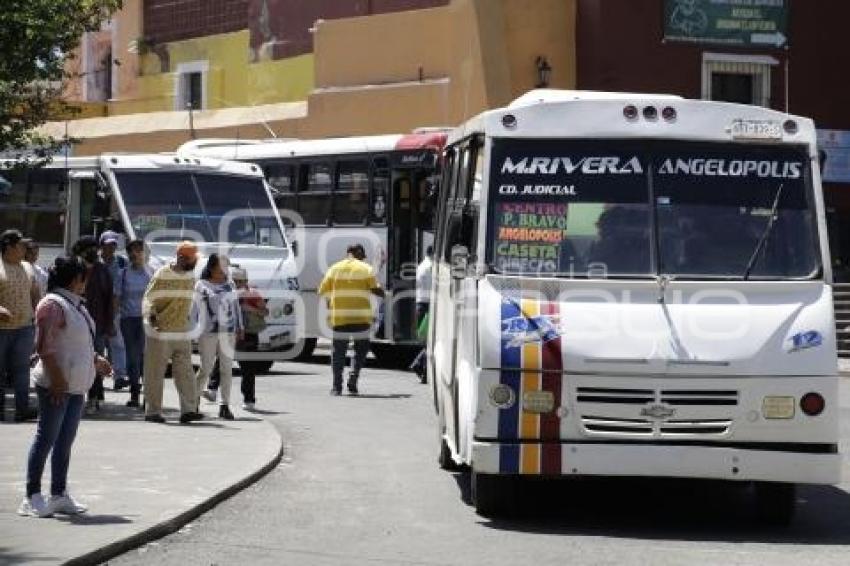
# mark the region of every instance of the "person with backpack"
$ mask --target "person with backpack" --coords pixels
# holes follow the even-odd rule
[[[236,348],[237,353],[252,353],[257,352],[259,344],[259,334],[265,329],[267,325],[265,320],[269,313],[265,300],[255,288],[250,286],[246,270],[234,266],[231,270],[231,277],[237,290],[244,326],[244,336],[242,340],[237,341]],[[256,400],[256,375],[260,372],[258,367],[266,367],[264,362],[248,359],[243,359],[238,361],[241,374],[241,392],[243,396],[242,408],[250,412],[255,408]],[[206,388],[202,393],[203,398],[211,402],[216,402],[220,379],[217,362]]]
[[[230,405],[233,364],[236,342],[244,337],[244,326],[235,287],[229,276],[229,259],[221,254],[211,253],[200,278],[195,287],[195,309],[201,334],[198,338],[198,348],[201,360],[201,365],[196,375],[197,391],[204,391],[218,357],[221,391],[221,400],[219,410],[219,417],[226,420],[234,420]]]

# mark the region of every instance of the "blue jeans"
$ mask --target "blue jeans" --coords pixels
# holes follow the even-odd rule
[[[26,488],[27,497],[41,492],[41,480],[48,455],[52,449],[51,464],[51,495],[62,495],[66,490],[71,450],[83,412],[85,401],[85,395],[64,395],[61,403],[57,405],[51,400],[47,388],[36,387],[39,404],[39,419],[34,440],[29,452],[27,469]]]
[[[143,366],[145,342],[145,334],[142,317],[126,317],[121,319],[120,323],[121,331],[124,341],[126,356],[126,365],[127,375],[129,379],[131,393],[138,393],[141,389],[140,380],[143,373]]]
[[[370,346],[369,332],[370,324],[347,324],[333,327],[332,354],[333,389],[342,389],[343,379],[343,372],[346,362],[346,358],[349,342],[353,339],[355,355],[352,365],[349,380],[356,385],[361,370],[365,363]]]
[[[110,365],[112,365],[115,378],[124,378],[127,374],[126,350],[125,341],[120,323],[120,316],[116,315],[114,323],[116,333],[115,336],[107,337],[107,341]]]
[[[8,330],[0,328],[0,376],[6,375],[13,386],[15,394],[16,411],[20,413],[28,409],[29,405],[30,370],[30,358],[33,353],[35,330],[33,325],[21,328]]]

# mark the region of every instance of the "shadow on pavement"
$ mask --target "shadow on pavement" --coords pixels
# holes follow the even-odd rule
[[[649,540],[664,540],[702,542],[750,542],[780,544],[850,545],[850,494],[832,486],[799,486],[797,515],[789,527],[773,527],[760,524],[755,517],[754,495],[751,484],[700,480],[624,478],[577,479],[549,481],[522,479],[511,516],[482,520],[483,525],[496,530],[555,535],[613,536]],[[463,500],[472,503],[469,473],[456,473],[455,477]]]
[[[97,515],[81,514],[83,515],[69,516],[57,516],[53,519],[63,522],[70,523],[76,525],[104,525],[127,524],[133,523],[133,521],[125,516],[113,515]]]
[[[4,547],[0,547],[0,564],[36,564],[40,563],[51,564],[55,564],[61,560],[56,557],[26,553],[16,552]]]
[[[408,399],[413,396],[410,394],[375,394],[361,393],[357,395],[347,395],[345,396],[353,398],[370,399],[398,400],[404,399]]]

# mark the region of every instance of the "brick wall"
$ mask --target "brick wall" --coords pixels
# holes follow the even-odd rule
[[[144,0],[143,27],[145,37],[156,43],[162,43],[236,31],[248,28],[248,8],[249,0]]]

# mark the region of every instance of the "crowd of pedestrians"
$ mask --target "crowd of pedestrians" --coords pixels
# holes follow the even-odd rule
[[[199,257],[197,245],[186,240],[178,245],[173,259],[152,273],[144,241],[134,239],[125,245],[126,257],[118,253],[123,236],[107,230],[97,239],[87,235],[74,244],[70,255],[58,258],[48,270],[39,265],[39,246],[15,229],[0,233],[0,383],[10,381],[15,391],[15,422],[39,419],[27,460],[26,493],[18,511],[21,515],[42,517],[83,512],[87,509],[67,492],[67,479],[72,447],[81,418],[98,413],[104,400],[104,379],[111,377],[116,392],[130,387],[126,407],[144,409],[144,421],[163,424],[163,381],[169,369],[179,396],[181,425],[203,420],[200,400],[219,401],[218,418],[233,420],[231,391],[235,353],[256,351],[269,313],[264,298],[248,284],[248,274],[222,254],[209,254],[199,279],[194,276]],[[353,340],[355,354],[346,384],[349,394],[358,395],[358,380],[368,352],[370,331],[375,319],[369,295],[385,296],[361,244],[349,246],[346,257],[329,269],[317,292],[327,300],[333,337],[331,393],[341,395],[348,345]],[[241,360],[243,409],[253,410],[256,400],[255,381],[257,370],[250,360]],[[49,498],[42,495],[41,481],[48,455],[51,459],[51,486]],[[197,342],[201,367],[193,374],[192,343]],[[426,318],[427,302],[417,295],[420,319]],[[36,407],[29,406],[31,380],[35,383]]]

